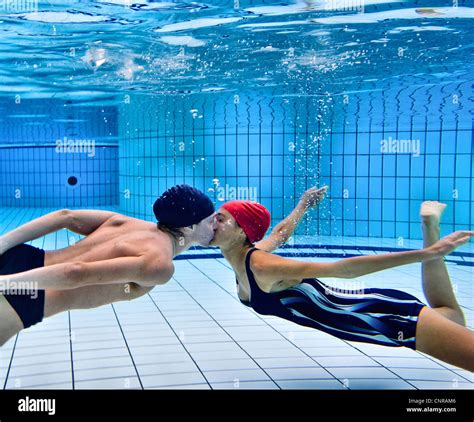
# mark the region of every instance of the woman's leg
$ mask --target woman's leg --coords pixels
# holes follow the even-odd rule
[[[435,310],[426,306],[421,310],[416,327],[416,350],[427,354],[441,360],[469,371],[474,372],[474,332],[447,318]]]
[[[282,309],[272,314],[304,326],[308,326],[346,340],[389,346],[404,346],[427,354],[461,368],[474,371],[474,332],[447,318],[435,310],[421,303],[414,297],[405,292],[389,289],[366,289],[361,296],[349,292],[343,293],[335,290],[316,279],[305,279],[299,285],[275,294],[279,299]]]
[[[429,304],[434,310],[447,318],[464,326],[466,325],[463,313],[457,301],[453,290],[448,272],[443,258],[422,262],[422,285],[425,296]],[[440,219],[446,205],[435,201],[424,201],[421,206],[420,213],[423,235],[423,242],[425,248],[430,246],[439,240],[439,227]]]
[[[424,307],[420,313],[417,324],[416,333],[416,349],[422,352],[446,362],[470,371],[474,371],[474,332],[465,327],[465,318],[455,296],[447,269],[443,258],[422,263],[422,280],[424,293],[431,307]],[[435,201],[424,201],[420,210],[422,226],[424,247],[430,246],[439,239],[439,222],[446,205]]]

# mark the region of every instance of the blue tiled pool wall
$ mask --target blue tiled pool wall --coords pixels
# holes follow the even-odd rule
[[[310,211],[295,234],[313,235],[389,237],[419,239],[421,235],[418,212],[422,200],[440,200],[448,204],[443,221],[443,233],[474,227],[472,170],[473,142],[472,117],[460,101],[451,104],[451,95],[431,88],[429,93],[419,89],[402,95],[397,91],[374,92],[334,96],[334,107],[326,107],[319,97],[268,97],[260,93],[179,98],[165,98],[151,102],[134,96],[120,107],[119,134],[119,151],[120,207],[123,212],[153,220],[151,207],[157,196],[167,188],[177,183],[189,183],[205,191],[214,198],[217,206],[224,200],[235,199],[238,194],[255,197],[271,210],[273,226],[291,211],[304,191],[314,185],[328,184],[330,188],[328,198],[318,209]],[[411,146],[409,152],[394,152],[394,148],[382,151],[382,140]],[[218,179],[223,189],[216,194],[212,179]]]
[[[168,98],[151,103],[134,98],[130,104],[124,104],[121,109],[119,152],[120,156],[119,174],[121,187],[120,208],[141,218],[152,218],[151,206],[158,195],[167,188],[177,183],[189,183],[206,192],[215,200],[216,206],[228,199],[256,199],[271,209],[274,222],[279,220],[294,208],[295,197],[299,197],[306,187],[317,183],[317,160],[306,154],[306,137],[289,121],[295,118],[293,104],[282,104],[240,96],[232,96],[210,96],[190,99]],[[220,184],[216,189],[212,179],[218,179]],[[296,116],[306,126],[306,119]]]
[[[21,100],[18,104],[13,98],[11,101],[3,100],[0,106],[3,112],[0,124],[0,206],[15,207],[83,207],[117,205],[118,199],[117,111],[115,107],[94,107],[82,108],[69,102],[54,100]]]
[[[471,89],[465,83],[454,86],[429,86],[407,90],[402,94],[398,91],[375,92],[352,95],[345,101],[339,101],[332,114],[331,142],[322,144],[320,165],[322,180],[330,175],[333,204],[332,213],[338,217],[338,221],[324,222],[323,234],[342,234],[346,236],[359,236],[420,239],[421,235],[419,220],[419,204],[425,200],[437,200],[448,204],[443,217],[442,233],[474,228],[474,211],[473,156],[474,150],[473,123],[467,94]],[[385,148],[390,145],[402,148],[403,144],[408,145],[403,152],[396,153],[393,148]]]
[[[0,162],[0,206],[44,207],[80,207],[119,204],[120,211],[140,218],[153,219],[151,205],[159,194],[176,183],[190,183],[205,191],[219,204],[228,199],[257,199],[271,210],[273,226],[293,209],[302,193],[310,186],[328,184],[330,188],[328,197],[318,209],[310,211],[295,234],[409,238],[420,239],[418,215],[420,202],[425,199],[440,200],[448,204],[443,221],[443,231],[474,228],[472,168],[473,142],[472,118],[463,96],[452,102],[453,92],[467,92],[460,84],[455,91],[432,87],[402,94],[391,90],[341,94],[333,97],[331,107],[324,96],[273,96],[263,92],[192,96],[157,97],[151,100],[139,96],[125,97],[119,107],[86,107],[61,101],[23,101],[22,105],[2,103]],[[96,141],[95,155],[91,157],[86,153],[58,153],[55,149],[55,140],[65,139],[92,139]],[[380,150],[383,139],[419,141],[419,154]],[[69,184],[71,176],[76,178],[76,185]],[[218,190],[212,179],[219,179]]]

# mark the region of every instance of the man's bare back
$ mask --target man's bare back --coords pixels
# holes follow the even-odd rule
[[[107,220],[90,234],[75,244],[59,250],[46,251],[45,258],[45,266],[71,262],[92,262],[122,257],[135,257],[145,254],[152,254],[155,250],[161,257],[172,260],[173,256],[173,246],[169,236],[157,229],[156,223],[145,221],[120,214],[116,214]]]
[[[12,274],[7,277],[1,276],[2,290],[6,288],[8,282],[13,283],[27,282],[39,290],[53,289],[58,290],[65,290],[94,285],[137,283],[142,286],[149,287],[165,283],[170,280],[174,272],[173,251],[176,247],[176,241],[168,234],[159,230],[155,224],[115,213],[90,210],[61,210],[36,219],[6,234],[2,242],[8,246],[3,248],[7,250],[27,240],[34,239],[63,227],[87,237],[73,246],[57,251],[50,251],[45,254],[46,265],[26,271]]]
[[[156,251],[157,257],[169,256],[170,261],[173,256],[173,246],[168,235],[158,230],[156,224],[142,220],[118,214],[114,214],[98,227],[91,230],[84,226],[84,232],[90,232],[82,240],[71,246],[59,250],[45,251],[45,266],[75,262],[93,262],[128,256],[139,256],[144,253],[150,254]],[[94,285],[68,290],[45,289],[44,317],[49,317],[68,310],[77,309],[89,309],[124,300],[129,301],[144,295],[152,290],[154,286],[142,286],[133,282],[121,284]],[[0,346],[23,328],[22,321],[1,293],[0,296]]]

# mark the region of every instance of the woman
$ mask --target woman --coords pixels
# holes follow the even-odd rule
[[[465,320],[453,292],[443,257],[468,242],[474,231],[457,231],[439,241],[439,220],[446,205],[429,201],[422,203],[421,212],[424,246],[422,250],[348,258],[329,263],[305,262],[281,257],[271,253],[289,237],[306,209],[316,203],[314,190],[305,195],[295,211],[285,220],[276,227],[268,238],[261,241],[270,224],[270,215],[266,208],[256,202],[244,201],[229,201],[218,210],[216,233],[211,245],[219,246],[224,256],[236,273],[239,300],[261,314],[278,316],[304,326],[313,327],[342,339],[395,347],[406,346],[470,371],[474,371],[474,332],[465,327]],[[352,278],[413,262],[422,262],[423,289],[429,305],[424,304],[414,296],[398,290],[375,288],[365,289],[362,295],[358,292],[341,292],[321,282],[318,277]]]

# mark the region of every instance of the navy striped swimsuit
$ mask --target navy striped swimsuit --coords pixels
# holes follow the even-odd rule
[[[264,315],[272,315],[292,321],[300,325],[314,328],[320,330],[344,340],[396,347],[404,346],[416,350],[416,326],[421,309],[426,305],[410,294],[398,290],[373,288],[367,289],[361,294],[357,291],[340,291],[336,288],[326,285],[316,278],[302,280],[300,284],[280,292],[266,293],[259,288],[250,267],[250,256],[258,248],[251,248],[247,254],[245,264],[250,287],[250,301],[240,301],[245,305],[251,307],[258,313]]]

